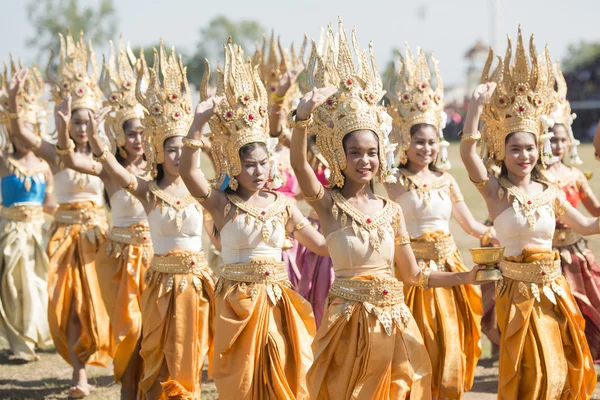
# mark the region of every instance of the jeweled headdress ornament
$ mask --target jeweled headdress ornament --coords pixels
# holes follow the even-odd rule
[[[443,169],[450,169],[447,152],[448,142],[444,139],[443,130],[446,124],[446,115],[444,111],[443,84],[439,70],[439,64],[432,53],[430,57],[434,72],[433,80],[427,57],[421,49],[417,49],[417,58],[415,59],[407,44],[405,57],[400,54],[401,60],[394,87],[387,90],[391,101],[388,110],[393,119],[395,137],[398,138],[400,162],[405,164],[407,160],[406,152],[410,148],[411,140],[410,132],[412,127],[419,124],[427,124],[433,126],[438,132],[441,147],[440,156],[441,162],[439,166]],[[435,90],[433,84],[435,80]]]
[[[193,115],[191,105],[191,95],[187,79],[187,69],[182,62],[181,55],[177,56],[174,47],[171,54],[167,56],[162,39],[159,50],[154,49],[154,63],[152,68],[148,68],[143,53],[140,53],[140,68],[137,75],[135,92],[137,100],[144,108],[144,125],[146,129],[143,136],[144,153],[148,161],[147,165],[153,178],[157,175],[156,165],[164,162],[164,143],[167,138],[178,136],[186,136],[193,120]],[[149,78],[146,86],[145,77]],[[159,76],[162,75],[162,82]]]
[[[136,69],[142,67],[138,63],[129,45],[125,48],[121,40],[119,43],[119,54],[115,55],[113,43],[111,40],[110,45],[110,52],[108,64],[103,63],[103,67],[100,77],[99,85],[106,98],[106,104],[112,107],[114,114],[107,116],[104,124],[113,152],[118,148],[122,148],[125,144],[125,134],[123,128],[123,124],[130,119],[139,118],[143,118],[143,108],[136,98],[135,89],[136,85],[137,73]]]
[[[505,157],[505,139],[511,132],[527,132],[533,134],[537,140],[542,162],[552,156],[549,144],[549,139],[552,135],[547,132],[552,123],[548,116],[552,110],[554,78],[548,48],[546,47],[544,53],[545,62],[539,59],[532,34],[529,45],[531,63],[528,58],[523,43],[521,28],[519,28],[515,59],[512,64],[512,45],[509,37],[505,59],[498,57],[499,65],[490,77],[489,73],[495,55],[491,47],[482,75],[481,83],[495,82],[497,86],[489,102],[484,107],[481,119],[485,122],[483,132],[486,137],[490,161],[502,161]]]
[[[50,66],[53,56],[52,52],[46,73],[52,89],[52,96],[57,106],[68,94],[71,94],[71,110],[82,108],[88,109],[94,112],[99,110],[102,95],[97,84],[98,72],[98,68],[95,54],[90,40],[89,45],[89,50],[85,43],[83,31],[80,34],[79,42],[75,42],[69,30],[67,28],[66,38],[59,32],[60,43],[59,62],[55,77],[52,75]],[[91,66],[91,74],[88,74],[88,67]]]
[[[584,164],[578,154],[578,146],[580,145],[580,141],[575,139],[572,128],[573,121],[576,117],[576,113],[572,113],[570,103],[567,99],[567,84],[560,66],[560,62],[556,62],[553,69],[555,81],[556,81],[556,89],[553,94],[553,100],[554,102],[552,111],[550,115],[555,124],[562,124],[568,132],[571,155],[570,153],[570,161],[572,165],[579,165]]]
[[[217,81],[216,96],[224,98],[217,107],[213,116],[209,121],[213,143],[213,148],[211,152],[216,168],[216,176],[212,183],[217,187],[221,186],[226,177],[229,176],[229,185],[233,190],[237,189],[238,183],[235,177],[241,173],[241,161],[239,155],[239,149],[245,145],[254,142],[267,144],[269,138],[268,129],[268,95],[259,73],[258,66],[252,67],[252,60],[244,60],[243,50],[239,47],[232,45],[231,37],[224,47],[225,57],[224,71],[217,70]],[[210,76],[210,65],[206,60],[206,68],[201,84],[200,93],[202,102],[209,98],[208,87]]]
[[[392,127],[392,120],[383,107],[378,104],[384,94],[382,81],[376,65],[371,44],[369,50],[370,66],[365,50],[360,50],[354,29],[352,36],[352,48],[359,61],[359,70],[355,67],[351,49],[340,18],[339,25],[339,40],[337,56],[331,54],[319,55],[316,44],[312,41],[312,49],[307,71],[311,87],[322,88],[333,84],[339,90],[314,112],[314,128],[308,132],[317,133],[317,146],[327,161],[331,172],[330,181],[333,186],[343,187],[345,180],[342,172],[346,167],[346,158],[343,146],[343,139],[347,134],[359,130],[370,130],[376,134],[379,142],[380,174],[380,181],[395,182],[395,171],[393,167],[393,152],[395,145],[390,144],[389,137]],[[334,43],[332,27],[328,27],[329,43]],[[331,45],[328,51],[334,51]]]
[[[45,109],[47,104],[44,98],[45,90],[45,82],[40,72],[36,66],[32,66],[26,79],[17,94],[17,113],[23,122],[28,122],[35,126],[35,132],[40,136],[45,129],[41,129],[47,124],[46,113]],[[24,67],[20,61],[18,66],[10,53],[10,77],[7,66],[4,62],[4,69],[0,83],[0,148],[4,149],[10,145],[10,124],[8,94],[8,84],[12,77],[20,71]]]

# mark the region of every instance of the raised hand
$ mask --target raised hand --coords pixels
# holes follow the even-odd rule
[[[13,76],[8,84],[8,88],[9,101],[13,104],[11,105],[16,105],[16,98],[19,91],[23,85],[29,73],[29,69],[25,68],[19,71]]]
[[[290,87],[296,82],[300,74],[304,70],[304,66],[299,65],[290,69],[283,74],[278,83],[278,86],[276,90],[276,95],[281,98],[285,96]]]
[[[336,93],[337,89],[334,85],[322,88],[314,88],[303,97],[300,101],[297,107],[296,114],[296,120],[307,120],[316,108],[323,104],[329,97]]]
[[[207,123],[214,114],[218,104],[222,101],[223,97],[211,97],[206,100],[199,103],[195,109],[194,122],[199,124],[203,124]]]
[[[88,137],[88,140],[93,152],[97,154],[103,151],[104,146],[106,145],[99,135],[99,127],[102,123],[108,113],[112,110],[111,107],[105,107],[100,110],[94,114],[90,111],[88,111],[89,121],[86,127],[86,133]]]
[[[474,101],[477,106],[483,106],[489,102],[496,88],[496,82],[489,82],[487,83],[478,85],[475,89],[472,96],[472,100]]]
[[[71,117],[71,97],[69,93],[56,108],[55,113],[55,118],[57,130],[60,132],[67,132],[69,125]]]

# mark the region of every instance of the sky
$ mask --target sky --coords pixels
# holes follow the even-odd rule
[[[518,23],[522,24],[524,35],[534,34],[539,52],[547,42],[553,58],[564,58],[568,45],[583,40],[600,42],[600,0],[432,0],[393,1],[373,0],[362,1],[304,0],[299,1],[269,0],[185,1],[181,0],[119,0],[115,2],[119,23],[119,32],[134,46],[146,46],[156,43],[160,37],[184,53],[194,52],[200,37],[199,30],[215,16],[224,14],[233,21],[245,19],[258,20],[269,32],[273,27],[286,47],[293,41],[300,44],[304,31],[317,41],[321,27],[336,22],[340,15],[348,32],[355,25],[360,43],[366,47],[369,41],[373,41],[377,62],[381,69],[392,57],[392,49],[404,46],[407,41],[413,49],[418,46],[429,52],[433,51],[439,61],[442,77],[446,85],[463,83],[468,62],[464,58],[465,52],[479,39],[487,43],[496,41],[496,48],[503,54],[506,47],[506,35],[516,38]],[[8,59],[9,50],[28,63],[34,61],[37,54],[37,49],[27,48],[26,41],[35,32],[27,19],[26,5],[30,0],[2,1],[3,18],[0,24],[0,59]],[[83,4],[97,5],[100,0],[79,0]],[[107,48],[101,44],[94,44],[98,54]],[[492,15],[496,16],[494,25]]]

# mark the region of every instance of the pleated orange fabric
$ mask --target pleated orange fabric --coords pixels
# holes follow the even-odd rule
[[[274,304],[266,290],[266,285],[259,283],[232,282],[221,278],[223,286],[216,299],[215,338],[215,359],[214,377],[221,399],[307,399],[306,374],[312,362],[311,344],[316,329],[311,304],[293,290],[289,284],[273,283],[281,289],[281,295]]]
[[[481,354],[480,340],[482,311],[481,293],[478,287],[469,284],[448,288],[432,288],[424,292],[420,287],[405,287],[406,303],[411,312],[422,335],[432,363],[432,395],[434,399],[460,399],[465,391],[470,390],[473,384],[476,365]],[[448,257],[443,260],[443,265],[437,265],[433,259],[418,259],[422,267],[453,272],[463,272],[467,271],[459,251],[455,249]],[[428,232],[412,242],[436,242],[439,238],[451,239],[450,235],[440,232]]]
[[[102,244],[96,256],[97,272],[101,291],[110,320],[113,344],[113,370],[115,381],[119,383],[133,356],[139,358],[137,375],[141,376],[142,364],[139,353],[134,353],[142,332],[141,296],[145,286],[143,278],[146,271],[149,267],[152,257],[152,248],[148,233],[148,245],[139,245],[123,243],[119,241],[108,239]],[[138,228],[147,228],[147,224],[129,227],[133,232]]]
[[[201,391],[201,373],[206,357],[212,358],[213,329],[212,322],[214,315],[213,299],[214,295],[214,278],[203,253],[192,253],[180,251],[173,251],[165,255],[154,255],[153,263],[146,275],[146,287],[142,295],[142,331],[141,354],[144,364],[144,373],[140,383],[140,389],[147,398],[185,398],[168,396],[175,391],[190,398],[199,399]],[[174,257],[178,260],[189,258],[195,260],[193,264],[194,268],[185,273],[165,273],[154,268],[158,259],[167,262]],[[164,384],[165,394],[159,387]],[[184,269],[187,265],[180,265]]]
[[[48,293],[49,297],[48,316],[51,334],[58,353],[70,364],[67,342],[67,328],[71,307],[74,306],[81,325],[81,334],[73,350],[83,363],[108,367],[112,346],[109,319],[102,297],[96,271],[95,255],[105,238],[105,222],[94,220],[89,224],[66,224],[55,221],[47,251],[50,260],[48,280]],[[59,205],[57,212],[82,212],[100,213],[101,209],[90,201]]]
[[[505,278],[505,284],[498,287],[496,308],[501,336],[498,399],[590,399],[597,379],[590,351],[584,333],[584,320],[567,283],[562,274],[554,281],[564,292],[564,296],[555,296],[556,306],[542,292],[539,297],[539,301],[528,291],[521,281]],[[523,263],[558,260],[558,253],[538,248],[525,248],[521,256],[507,257],[508,261]]]

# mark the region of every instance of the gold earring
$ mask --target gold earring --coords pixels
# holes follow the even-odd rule
[[[238,186],[238,182],[234,177],[230,177],[228,184],[228,185],[233,191],[237,190]]]

